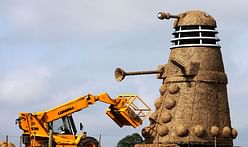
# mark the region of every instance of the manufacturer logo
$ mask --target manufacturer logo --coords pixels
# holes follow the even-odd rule
[[[76,109],[72,106],[72,107],[67,108],[59,112],[58,111],[58,115],[60,115],[72,110]]]

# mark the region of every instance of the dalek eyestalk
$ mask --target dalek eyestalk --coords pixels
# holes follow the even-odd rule
[[[158,18],[162,20],[166,19],[175,18],[179,18],[179,16],[177,15],[171,15],[170,13],[160,12],[159,12],[157,16]]]

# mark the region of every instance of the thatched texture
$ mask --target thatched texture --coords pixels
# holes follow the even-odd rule
[[[146,147],[152,147],[159,144],[162,147],[171,144],[201,146],[213,146],[216,138],[217,146],[222,146],[229,147],[233,146],[233,140],[237,135],[237,130],[233,129],[231,125],[226,86],[227,82],[227,78],[224,69],[220,47],[216,45],[212,46],[204,45],[197,45],[174,47],[171,50],[168,63],[164,65],[160,65],[159,68],[163,68],[163,72],[159,78],[163,80],[163,82],[159,90],[161,95],[155,102],[155,112],[150,115],[150,125],[141,130],[147,144]],[[193,26],[202,25],[206,28],[215,28],[216,26],[215,20],[211,16],[207,15],[203,12],[197,11],[190,11],[179,15],[179,17],[174,26],[177,30],[179,26]],[[144,145],[136,145],[136,147],[144,147]],[[216,35],[214,34],[206,34],[209,35]]]
[[[9,142],[9,143],[2,141],[0,141],[0,147],[15,147],[15,145],[14,144]]]

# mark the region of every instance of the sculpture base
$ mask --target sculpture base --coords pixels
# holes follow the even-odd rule
[[[214,147],[214,145],[205,145],[201,144],[197,145],[195,144],[191,145],[187,144],[182,145],[174,144],[135,144],[135,146],[133,147],[190,147],[188,146],[193,147]],[[233,145],[216,145],[219,147],[233,147]]]
[[[175,144],[136,144],[135,147],[181,147],[179,145]]]

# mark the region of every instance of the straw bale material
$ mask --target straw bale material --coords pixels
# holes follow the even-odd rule
[[[179,88],[177,84],[170,84],[168,88],[168,91],[172,94],[174,94],[178,92],[179,90]]]
[[[217,142],[217,146],[224,147],[233,147],[233,140],[238,134],[236,129],[232,129],[228,101],[226,83],[227,85],[227,77],[224,68],[221,51],[219,46],[212,46],[190,45],[171,48],[168,63],[160,65],[160,68],[163,68],[163,72],[159,78],[163,80],[162,84],[159,90],[161,96],[155,102],[156,111],[150,115],[150,125],[146,127],[142,130],[142,134],[145,138],[146,145],[137,145],[134,147],[166,147],[171,144],[177,145],[212,146],[214,145],[214,139],[216,138]],[[198,11],[189,11],[179,15],[175,23],[175,27],[176,31],[179,31],[179,27],[193,29],[198,25],[208,28],[215,30],[216,24],[214,18],[204,12]]]
[[[188,133],[187,127],[186,129],[184,126],[180,125],[176,127],[176,134],[181,137],[183,137],[187,135]]]
[[[232,131],[230,127],[224,127],[222,131],[222,135],[227,138],[230,137],[231,137],[232,133]]]
[[[163,123],[167,123],[171,121],[172,117],[171,113],[167,112],[163,112],[165,113],[162,113],[161,120]]]
[[[165,125],[162,126],[158,128],[158,133],[160,136],[164,136],[168,134],[169,130],[167,126]]]
[[[235,139],[237,137],[238,133],[236,129],[234,127],[232,130],[232,137]]]
[[[210,134],[214,137],[218,136],[220,132],[220,129],[218,127],[214,126],[212,126],[210,132]]]
[[[194,128],[194,132],[197,137],[199,137],[203,136],[204,132],[204,127],[201,125],[196,125]]]
[[[165,93],[167,89],[167,85],[162,85],[159,90],[160,94],[163,95],[165,94],[163,93]]]
[[[171,109],[176,105],[176,101],[175,100],[171,98],[167,98],[164,103],[165,107],[165,108],[170,109]]]
[[[162,103],[162,98],[159,98],[155,100],[154,104],[156,109],[159,109]]]
[[[9,143],[2,141],[0,141],[0,147],[15,147],[15,145],[14,144],[9,142]]]
[[[155,113],[152,113],[149,117],[150,122],[152,123],[156,122],[158,116],[157,112],[153,112]]]
[[[175,144],[136,144],[135,147],[181,147],[179,145]]]

